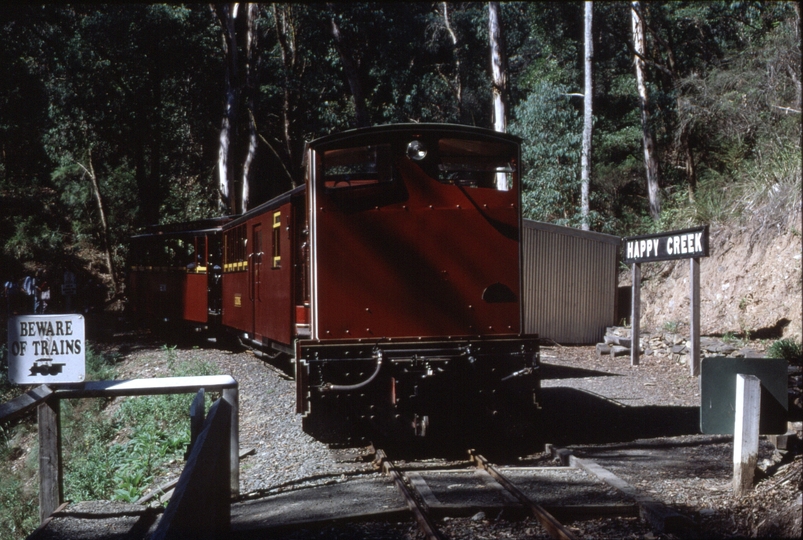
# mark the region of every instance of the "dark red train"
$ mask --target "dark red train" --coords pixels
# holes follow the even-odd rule
[[[305,431],[330,444],[354,442],[365,437],[455,436],[466,423],[495,425],[512,416],[526,418],[537,407],[539,354],[537,336],[523,334],[522,316],[520,155],[518,138],[484,129],[459,125],[407,124],[358,129],[323,137],[307,144],[305,184],[236,217],[152,229],[133,238],[130,301],[134,313],[161,319],[182,320],[232,333],[251,348],[293,360],[297,390],[297,411],[302,414]]]

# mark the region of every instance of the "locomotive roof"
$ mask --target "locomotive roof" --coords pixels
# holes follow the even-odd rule
[[[443,132],[492,138],[503,139],[517,144],[521,143],[521,139],[517,136],[480,127],[459,124],[437,123],[400,123],[358,128],[334,133],[316,139],[308,143],[309,147],[313,148],[326,145],[333,142],[342,142],[352,139],[372,138],[378,135],[387,134],[396,134],[400,136],[406,134]]]
[[[479,127],[459,124],[437,123],[398,123],[359,128],[332,133],[309,142],[307,146],[314,149],[332,143],[340,144],[352,141],[356,143],[364,139],[372,140],[379,136],[388,134],[399,137],[408,136],[423,133],[431,134],[435,133],[456,134],[494,139],[500,139],[517,144],[521,144],[521,139],[513,135]],[[294,196],[304,191],[307,185],[303,184],[241,214],[225,224],[223,228],[228,229],[246,221],[252,216],[283,205]]]

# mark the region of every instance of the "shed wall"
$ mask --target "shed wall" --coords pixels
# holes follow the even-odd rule
[[[537,334],[561,344],[589,344],[601,342],[606,328],[616,323],[617,309],[617,268],[620,239],[614,236],[552,225],[524,219],[523,226],[523,295],[525,332]]]

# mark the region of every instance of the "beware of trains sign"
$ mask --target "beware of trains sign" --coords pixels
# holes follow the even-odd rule
[[[33,315],[11,317],[8,322],[8,342],[9,380],[16,384],[29,384],[83,382],[85,377],[85,331],[84,318],[80,315]]]
[[[678,259],[707,257],[709,253],[709,242],[708,225],[703,227],[634,237],[623,238],[623,259],[626,264],[660,261]]]

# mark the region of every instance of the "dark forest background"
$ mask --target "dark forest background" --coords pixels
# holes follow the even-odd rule
[[[407,3],[259,4],[146,4],[4,5],[0,10],[0,254],[4,282],[39,268],[54,271],[70,265],[84,273],[105,276],[102,295],[110,299],[123,281],[128,237],[143,225],[191,220],[230,212],[220,201],[221,139],[226,138],[225,161],[235,191],[240,178],[247,177],[250,189],[247,205],[252,207],[301,182],[301,155],[306,140],[360,125],[399,122],[448,122],[492,127],[492,90],[487,3]],[[641,119],[635,74],[631,2],[597,2],[593,12],[594,125],[591,170],[591,229],[621,235],[699,224],[747,220],[756,227],[784,226],[800,205],[801,68],[799,4],[784,2],[642,2],[646,44],[645,57],[651,132],[660,169],[661,216],[650,216],[645,178]],[[500,4],[507,75],[508,131],[524,138],[524,210],[529,218],[572,226],[580,224],[580,165],[583,101],[583,2]]]

